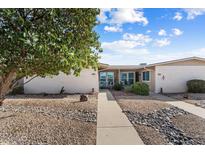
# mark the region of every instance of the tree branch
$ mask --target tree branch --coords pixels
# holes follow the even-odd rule
[[[15,88],[15,86],[18,81],[18,80],[12,85],[12,89],[15,89],[20,87],[23,86],[31,81],[35,78],[39,76],[37,75],[33,77],[24,83],[22,84],[24,85],[16,86]]]
[[[28,83],[35,78],[39,76],[37,75],[33,77],[27,81],[22,85],[24,85]]]

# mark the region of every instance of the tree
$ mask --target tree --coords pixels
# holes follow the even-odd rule
[[[72,69],[75,75],[79,75],[80,71],[84,68],[93,67],[95,70],[98,66],[98,52],[101,52],[100,42],[98,41],[99,37],[93,28],[97,25],[96,17],[99,13],[99,9],[0,9],[0,103],[4,100],[5,95],[14,87],[17,80],[23,77],[36,75],[42,77],[49,75],[57,75],[60,71],[68,74]]]

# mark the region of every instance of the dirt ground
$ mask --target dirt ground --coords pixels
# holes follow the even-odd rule
[[[173,106],[166,103],[162,100],[157,100],[151,96],[140,96],[120,91],[112,91],[112,93],[123,111],[128,111],[135,112],[147,115],[156,111],[157,111],[161,110],[165,108],[174,107]],[[203,119],[199,117],[192,114],[188,114],[186,115],[182,115],[176,116],[171,119],[171,121],[174,125],[188,136],[192,137],[195,140],[199,141],[204,144],[205,144],[205,119]],[[142,139],[144,143],[149,145],[158,144],[156,145],[163,144],[170,144],[165,138],[164,134],[162,134],[157,130],[151,127],[141,124],[133,124],[139,135]]]
[[[159,110],[163,108],[169,107],[172,106],[168,104],[163,102],[162,100],[158,100],[154,99],[150,96],[143,96],[137,95],[130,93],[119,91],[112,91],[112,93],[118,102],[118,103],[122,109],[140,113],[147,114],[154,111]]]
[[[97,110],[97,97],[89,95],[89,101],[85,102],[79,102],[79,95],[48,96],[34,95],[29,96],[21,95],[16,95],[18,96],[8,98],[4,101],[3,106],[0,107],[0,144],[64,144],[96,144],[96,130],[97,124],[96,120]]]

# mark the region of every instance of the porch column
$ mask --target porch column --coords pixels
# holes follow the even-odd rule
[[[120,85],[120,68],[118,71],[118,82]]]

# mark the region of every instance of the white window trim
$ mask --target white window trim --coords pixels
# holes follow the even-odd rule
[[[147,71],[143,71],[141,74],[142,82],[151,82],[151,71],[145,70]],[[143,72],[149,72],[149,80],[143,80]]]

